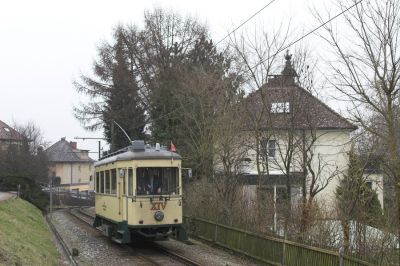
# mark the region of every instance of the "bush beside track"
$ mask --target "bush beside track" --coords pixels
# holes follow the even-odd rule
[[[55,247],[51,233],[46,223],[41,211],[31,204],[21,199],[12,199],[0,202],[0,265],[59,265],[59,254]]]
[[[31,179],[26,177],[16,176],[0,176],[0,191],[18,191],[18,185],[20,185],[20,189],[21,197],[26,200],[33,204],[40,209],[45,210],[49,203],[49,198],[48,194],[42,191],[40,186]]]

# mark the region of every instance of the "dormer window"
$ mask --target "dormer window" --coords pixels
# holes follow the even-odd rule
[[[289,113],[290,111],[290,106],[289,102],[273,102],[271,106],[271,113]]]

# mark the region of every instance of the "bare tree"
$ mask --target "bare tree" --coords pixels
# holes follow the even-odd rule
[[[399,107],[400,71],[400,2],[395,0],[381,1],[362,1],[344,15],[347,31],[337,29],[331,24],[325,25],[325,33],[321,35],[331,48],[335,55],[335,60],[329,64],[333,74],[332,84],[349,102],[349,111],[353,120],[363,127],[366,131],[382,140],[382,144],[386,147],[384,170],[386,183],[391,185],[392,189],[387,191],[394,200],[392,201],[396,207],[392,209],[395,226],[400,240],[400,171],[399,118],[395,109]],[[339,7],[343,10],[357,1],[339,1]],[[322,15],[316,13],[317,18],[322,22]],[[374,121],[370,120],[371,116],[378,118]],[[373,123],[379,120],[379,124]]]
[[[19,133],[25,137],[27,142],[28,142],[29,148],[29,152],[32,154],[37,154],[38,150],[47,148],[49,146],[49,142],[44,139],[43,132],[33,121],[30,121],[25,124],[22,124],[14,122],[13,126]]]
[[[83,75],[74,84],[77,91],[90,97],[90,101],[74,108],[74,114],[87,130],[96,130],[103,127],[108,138],[112,141],[115,134],[111,134],[113,124],[112,120],[116,120],[125,127],[132,136],[143,137],[143,127],[150,126],[152,133],[152,140],[166,144],[173,140],[179,128],[179,119],[175,115],[180,113],[175,111],[177,103],[174,97],[176,91],[182,89],[176,87],[180,82],[181,71],[189,54],[202,37],[207,37],[207,29],[197,19],[189,17],[184,18],[176,13],[159,9],[155,9],[144,13],[144,27],[140,28],[134,25],[119,25],[114,31],[114,41],[110,43],[106,42],[99,46],[97,60],[93,63],[94,77]],[[120,143],[124,143],[121,139]]]
[[[36,182],[48,182],[48,164],[47,157],[44,152],[44,148],[48,145],[48,142],[44,140],[43,134],[40,128],[33,122],[30,121],[24,124],[14,122],[13,128],[23,137],[20,142],[10,145],[7,150],[0,151],[0,175],[4,177],[10,176],[23,177],[28,178]]]
[[[259,90],[266,87],[268,77],[276,71],[277,62],[280,58],[279,54],[289,39],[289,25],[286,29],[281,25],[276,31],[271,33],[262,29],[261,33],[256,30],[252,33],[233,34],[231,38],[231,45],[236,53],[237,59],[237,64],[243,68],[243,77],[248,90],[252,93],[261,93],[261,96],[257,98],[259,102],[247,102],[244,106],[244,110],[249,120],[245,125],[246,129],[254,141],[251,145],[255,152],[257,172],[258,172],[258,187],[261,188],[263,184],[263,174],[266,170],[262,168],[261,139],[268,138],[268,134],[263,126],[265,118],[268,113],[269,107],[266,101],[267,97],[264,94],[264,90]]]

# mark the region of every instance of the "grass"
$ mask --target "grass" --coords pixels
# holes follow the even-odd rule
[[[55,247],[50,230],[47,225],[41,211],[31,204],[26,201],[19,199],[12,199],[0,202],[0,265],[59,265],[59,254]]]

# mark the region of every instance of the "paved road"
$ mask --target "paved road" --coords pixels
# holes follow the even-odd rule
[[[15,197],[15,194],[14,194],[7,192],[0,192],[0,201],[10,199],[8,198]]]

